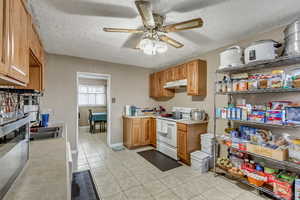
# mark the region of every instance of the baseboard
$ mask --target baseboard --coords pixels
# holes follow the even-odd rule
[[[119,146],[123,146],[123,143],[113,143],[115,144],[110,144],[110,146],[111,148]]]

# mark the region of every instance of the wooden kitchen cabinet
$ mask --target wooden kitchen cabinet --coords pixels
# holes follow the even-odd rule
[[[169,68],[165,70],[151,74],[149,79],[150,89],[150,97],[155,99],[164,98],[172,98],[175,94],[175,90],[171,89],[165,89],[164,87],[165,83],[173,81],[187,79],[187,94],[191,96],[202,96],[202,97],[206,96],[207,80],[207,68],[206,61],[200,60],[196,60],[174,67]]]
[[[187,88],[187,94],[191,96],[206,96],[207,80],[207,66],[206,61],[200,60],[197,60],[187,63]]]
[[[153,124],[153,119],[149,117],[143,118],[128,117],[124,116],[123,119],[123,140],[124,146],[125,146],[130,149],[138,147],[152,144],[154,142],[153,139],[153,128],[155,128]]]
[[[150,140],[151,128],[151,120],[150,118],[146,118],[141,120],[142,126],[141,141],[140,141],[142,145],[146,145],[150,144]]]
[[[187,79],[187,65],[185,64],[183,64],[179,66],[178,70],[178,74],[179,80]]]
[[[164,71],[165,75],[165,81],[168,82],[174,81],[173,72],[173,68],[169,68]]]
[[[10,21],[9,25],[10,33],[10,48],[11,46],[10,57],[9,71],[8,75],[13,78],[26,84],[29,82],[29,53],[28,30],[28,24],[30,17],[22,0],[15,0],[10,2]]]
[[[44,60],[44,52],[42,43],[36,30],[34,24],[30,23],[29,30],[29,47],[32,53],[38,61],[42,64],[43,64]]]
[[[9,64],[9,5],[10,1],[8,0],[1,0],[0,3],[0,48],[0,72],[2,75],[6,75],[8,74]]]
[[[158,84],[157,77],[155,73],[151,73],[153,74],[150,74],[149,83],[149,89],[150,97],[153,98],[157,98],[158,96],[158,86],[157,86]]]
[[[205,123],[195,124],[189,124],[189,125],[181,123],[177,123],[177,155],[180,160],[186,164],[190,165],[191,161],[190,160],[190,153],[201,149],[201,139],[200,135],[203,134],[207,133],[207,122],[203,122]]]
[[[156,120],[155,118],[151,118],[150,121],[150,127],[151,125],[150,132],[150,145],[154,146],[155,148],[157,144],[156,129]]]
[[[149,81],[150,83],[150,88],[149,86],[150,92],[150,97],[155,99],[166,98],[170,98],[174,96],[174,90],[166,89],[165,90],[164,86],[167,81],[166,80],[166,75],[165,71],[159,71],[161,72],[156,72],[150,75]]]
[[[187,155],[187,133],[186,131],[178,130],[177,131],[177,143],[178,147],[177,150],[177,154],[180,159],[184,161],[187,161],[188,160]]]

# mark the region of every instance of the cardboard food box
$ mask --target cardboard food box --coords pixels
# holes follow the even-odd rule
[[[280,149],[276,149],[276,150],[264,147],[261,146],[248,143],[247,146],[247,150],[248,152],[257,154],[263,156],[271,158],[276,160],[283,161],[287,160],[288,156],[288,150],[286,149],[284,150]]]

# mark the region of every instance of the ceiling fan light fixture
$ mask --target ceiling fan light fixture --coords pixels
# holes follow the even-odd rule
[[[147,37],[143,39],[142,39],[140,43],[139,44],[140,49],[147,55],[156,55],[158,53],[165,53],[167,50],[168,49],[167,44],[159,40],[152,38]]]
[[[161,41],[156,41],[156,51],[161,54],[166,52],[168,49],[168,48],[167,44]]]

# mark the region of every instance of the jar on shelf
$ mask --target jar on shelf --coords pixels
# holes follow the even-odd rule
[[[235,92],[239,91],[239,81],[237,80],[233,80],[232,83],[232,91]]]
[[[248,89],[248,81],[246,80],[240,80],[239,83],[239,87],[238,91],[247,91]]]
[[[248,90],[257,90],[258,88],[258,82],[257,78],[254,77],[248,80]]]
[[[227,82],[227,92],[232,92],[232,82],[233,81],[229,80]]]
[[[226,80],[222,82],[222,92],[225,93],[227,92],[227,80]]]

